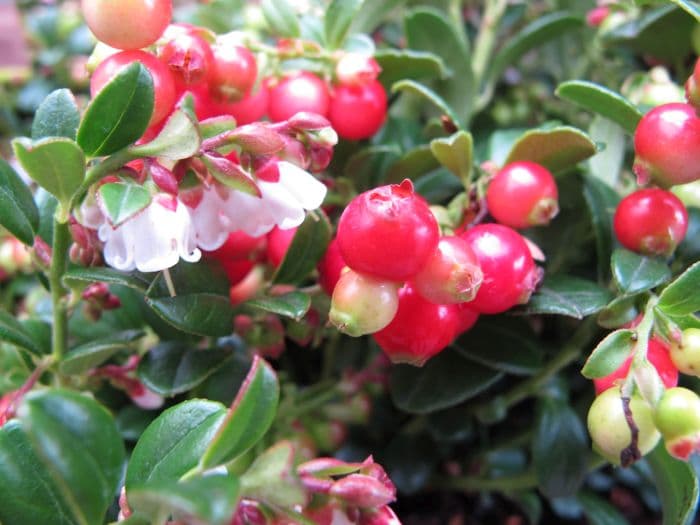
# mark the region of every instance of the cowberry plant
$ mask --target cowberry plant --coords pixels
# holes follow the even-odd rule
[[[401,523],[630,523],[651,516],[668,525],[693,523],[699,492],[696,452],[700,452],[700,109],[698,92],[700,9],[694,1],[456,1],[243,0],[85,0],[21,3],[35,50],[36,77],[23,83],[1,74],[0,209],[0,520],[3,525],[90,525],[104,523],[175,525],[395,525]]]

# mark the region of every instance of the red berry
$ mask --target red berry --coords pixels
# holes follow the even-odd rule
[[[298,228],[296,227],[284,230],[277,227],[274,227],[267,235],[267,259],[270,264],[276,268],[282,263],[291,244]]]
[[[258,121],[264,117],[268,110],[269,100],[269,89],[264,81],[256,92],[252,92],[237,102],[214,102],[214,111],[216,115],[221,115],[225,114],[232,115],[236,120],[237,125],[243,125]]]
[[[338,84],[347,86],[352,85],[362,85],[370,82],[376,79],[379,74],[381,69],[376,60],[370,56],[359,53],[350,52],[343,55],[336,65],[335,73]]]
[[[218,260],[222,265],[231,285],[236,285],[251,271],[255,263],[261,261],[261,253],[265,252],[266,240],[266,236],[256,237],[252,237],[240,231],[229,233],[229,235],[225,243],[219,248],[211,252],[204,252],[208,258]]]
[[[468,243],[459,237],[450,236],[441,238],[435,250],[412,281],[416,290],[426,299],[437,304],[454,304],[467,302],[473,300],[477,293],[483,277],[477,258]]]
[[[333,127],[340,137],[350,140],[358,140],[371,137],[379,130],[385,121],[387,110],[387,98],[383,86],[376,79],[365,84],[359,85],[342,85],[336,86],[331,97],[329,119]]]
[[[586,15],[586,23],[591,27],[599,27],[608,16],[610,13],[610,7],[606,5],[598,6],[588,11]]]
[[[394,281],[403,281],[412,277],[419,272],[435,249],[438,243],[439,231],[438,225],[425,200],[414,192],[413,185],[408,179],[398,185],[389,185],[376,188],[363,193],[353,199],[344,210],[338,225],[337,238],[342,256],[346,263],[351,269],[377,277]]]
[[[332,295],[335,287],[341,275],[342,271],[346,266],[345,262],[342,257],[337,239],[333,239],[329,245],[323,257],[317,267],[319,274],[319,282],[321,286],[328,295]]]
[[[558,212],[558,193],[556,183],[551,173],[544,167],[533,162],[524,161],[507,164],[490,182],[486,195],[489,213],[500,223],[513,228],[526,228],[531,226],[546,225]]]
[[[648,341],[648,349],[647,358],[656,369],[664,384],[668,388],[674,387],[678,384],[679,372],[671,359],[669,352],[669,347],[664,344],[660,339],[653,337]],[[593,380],[595,389],[597,395],[615,385],[619,380],[623,380],[627,377],[632,361],[633,356],[631,354],[616,371],[604,377]]]
[[[626,197],[619,203],[614,216],[614,231],[621,244],[630,250],[648,255],[658,255],[669,256],[685,236],[688,225],[688,214],[684,205],[673,193],[657,188],[652,188],[635,191]]]
[[[171,24],[165,34],[166,42],[159,50],[158,58],[168,66],[179,88],[177,92],[182,92],[186,87],[204,82],[208,79],[208,75],[212,71],[214,56],[208,43],[200,36],[193,32],[180,27],[170,30]]]
[[[526,303],[539,282],[541,273],[534,262],[527,245],[522,236],[512,229],[498,224],[480,224],[459,235],[469,244],[476,255],[483,273],[483,280],[475,299],[469,303],[470,307],[482,313],[490,314],[501,313],[518,304]]]
[[[81,0],[82,10],[88,27],[99,40],[112,47],[125,50],[132,50],[144,48],[154,43],[162,34],[170,22],[172,15],[172,0]]]
[[[108,57],[96,68],[91,79],[90,90],[92,98],[96,96],[105,84],[118,74],[121,69],[134,62],[138,61],[147,69],[153,79],[154,95],[154,108],[149,125],[157,124],[170,114],[176,100],[176,95],[174,81],[169,69],[153,55],[142,51],[124,51]]]
[[[700,108],[700,59],[698,59],[695,64],[693,72],[686,82],[685,87],[686,97],[689,103],[697,109]]]
[[[477,321],[479,317],[479,313],[470,307],[470,303],[463,303],[455,305],[457,313],[458,319],[456,334],[459,335],[471,329]]]
[[[700,156],[700,120],[691,105],[680,103],[669,103],[657,107],[646,113],[637,126],[634,137],[634,146],[636,155],[633,168],[639,183],[643,185],[651,181],[662,187],[691,182],[700,178],[700,165],[697,161]]]
[[[302,72],[282,79],[276,86],[271,88],[268,112],[271,120],[275,122],[286,120],[299,112],[307,112],[316,113],[324,116],[328,115],[330,99],[326,84],[320,77],[308,72]]]
[[[421,366],[429,359],[447,347],[452,342],[457,332],[458,324],[458,317],[456,305],[439,305],[423,299],[410,284],[406,284],[399,292],[399,304],[397,313],[389,325],[374,335],[376,342],[394,363],[407,363],[416,366]]]
[[[216,99],[225,102],[235,102],[246,96],[252,88],[257,77],[257,63],[254,55],[246,48],[224,39],[216,43],[212,48],[213,52],[214,64],[211,75],[212,91]]]

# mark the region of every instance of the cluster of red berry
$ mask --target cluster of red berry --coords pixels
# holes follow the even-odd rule
[[[319,266],[321,284],[332,297],[330,319],[340,330],[353,336],[372,334],[376,342],[393,361],[421,365],[448,346],[454,338],[472,327],[480,314],[497,314],[527,301],[541,279],[541,271],[535,264],[528,241],[513,229],[548,223],[558,210],[556,185],[552,176],[544,167],[530,162],[517,162],[505,166],[490,182],[486,194],[489,212],[499,223],[479,224],[453,235],[442,235],[436,219],[426,201],[415,193],[411,181],[376,188],[359,195],[346,207],[339,221],[337,235]]]

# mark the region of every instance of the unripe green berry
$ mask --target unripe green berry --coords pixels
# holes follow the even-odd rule
[[[598,396],[590,407],[587,420],[589,432],[593,441],[594,449],[610,462],[617,465],[628,466],[637,459],[651,451],[659,441],[660,435],[654,425],[652,409],[639,395],[633,395],[629,402],[629,410],[632,420],[638,431],[636,449],[632,446],[632,433],[625,412],[625,406],[619,388],[610,388]]]
[[[654,420],[665,441],[668,452],[673,456],[682,460],[687,460],[691,453],[700,449],[700,398],[694,391],[681,387],[675,387],[666,390],[657,404]]]
[[[681,373],[700,377],[700,329],[694,328],[688,328],[682,332],[682,336],[680,344],[674,342],[670,348],[670,358]]]

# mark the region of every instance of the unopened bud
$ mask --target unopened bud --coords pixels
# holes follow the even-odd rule
[[[330,492],[330,495],[337,497],[349,505],[364,508],[374,508],[382,506],[394,501],[395,497],[394,493],[378,480],[370,476],[361,474],[351,474],[335,482]]]

